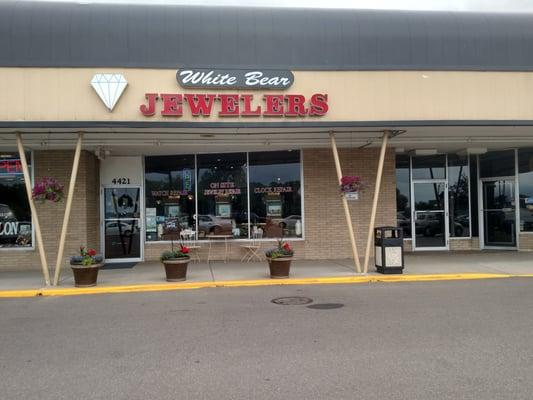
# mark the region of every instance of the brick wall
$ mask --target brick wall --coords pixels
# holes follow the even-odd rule
[[[533,233],[521,233],[519,237],[519,250],[524,251],[533,251]]]
[[[347,258],[352,257],[352,253],[347,226],[339,192],[336,172],[331,149],[307,149],[303,153],[304,176],[305,226],[306,239],[304,248],[306,259]],[[359,256],[364,257],[365,248],[370,216],[380,149],[376,148],[368,149],[339,149],[339,156],[343,175],[360,175],[369,185],[365,192],[360,195],[359,200],[348,202],[354,228]],[[376,221],[376,226],[385,225],[396,225],[396,210],[395,155],[393,149],[389,149],[386,154]]]
[[[64,258],[65,264],[69,256],[77,252],[81,243],[98,249],[99,203],[99,178],[98,161],[94,155],[86,151],[82,151],[73,202]],[[66,199],[59,203],[52,203],[36,204],[38,214],[51,275],[54,269],[65,208]],[[67,194],[74,155],[74,151],[49,150],[51,151],[34,151],[34,169],[35,181],[45,176],[54,177],[66,186],[63,193]],[[34,243],[35,250],[0,250],[0,270],[40,269],[40,261],[36,243]]]

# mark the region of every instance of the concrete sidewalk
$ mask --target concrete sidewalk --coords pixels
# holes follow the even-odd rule
[[[533,274],[533,253],[502,251],[478,251],[474,252],[422,252],[406,254],[404,275],[471,274],[503,274],[516,276]],[[194,283],[269,280],[267,262],[252,262],[248,263],[215,261],[208,263],[189,263],[187,282]],[[159,262],[139,263],[132,268],[99,271],[98,286],[110,286],[149,285],[165,283],[164,269]],[[344,260],[295,260],[291,269],[291,279],[356,277],[352,259]],[[0,272],[0,291],[11,290],[38,289],[43,287],[42,275],[39,270]],[[71,268],[64,268],[61,283],[62,287],[70,288],[74,286]],[[378,276],[371,260],[369,274]]]

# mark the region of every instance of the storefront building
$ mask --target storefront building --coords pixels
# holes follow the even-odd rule
[[[257,238],[268,243],[282,237],[290,241],[301,259],[329,259],[353,257],[341,199],[330,137],[336,138],[343,175],[360,175],[367,188],[349,205],[359,253],[364,255],[383,135],[390,136],[385,154],[375,225],[402,226],[409,251],[437,250],[450,251],[488,249],[533,250],[533,16],[508,14],[162,6],[88,5],[60,3],[8,2],[0,5],[0,270],[40,268],[33,219],[27,195],[17,137],[21,137],[33,184],[49,176],[68,187],[77,143],[81,145],[64,260],[82,244],[100,250],[108,262],[156,260],[180,231],[192,232],[201,243],[213,235],[229,235],[235,244]],[[65,208],[65,202],[35,203],[48,264],[54,266]],[[231,246],[231,258],[241,259],[241,246]]]

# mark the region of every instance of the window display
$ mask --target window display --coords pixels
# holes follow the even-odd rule
[[[213,235],[230,235],[236,238],[248,238],[247,195],[247,153],[227,153],[225,154],[203,154],[197,155],[198,205],[199,222],[198,227],[198,237],[203,238]]]
[[[295,237],[301,237],[303,232],[301,212],[300,151],[274,151],[272,152],[255,152],[249,154],[250,188],[250,221],[253,231],[262,232],[262,236],[268,238]]]
[[[186,229],[196,229],[195,215],[195,188],[194,173],[195,161],[193,155],[182,155],[178,156],[153,156],[145,157],[146,205],[146,237],[147,241],[168,240],[178,240],[180,231]]]
[[[145,156],[146,180],[146,236],[148,241],[167,240],[178,240],[180,231],[191,229],[197,231],[199,240],[214,235],[226,235],[235,238],[250,238],[253,232],[264,238],[303,237],[303,227],[301,202],[300,151],[273,151],[268,152],[206,154],[179,156]],[[194,196],[197,192],[197,202]]]
[[[2,153],[0,156],[0,248],[13,247],[32,247],[32,228],[31,213],[27,197],[21,163],[17,153]],[[25,158],[31,163],[31,157],[28,153]],[[29,165],[30,171],[31,174],[31,165]]]

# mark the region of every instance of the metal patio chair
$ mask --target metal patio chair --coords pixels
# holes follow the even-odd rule
[[[260,252],[261,244],[260,240],[263,236],[261,231],[256,231],[251,234],[251,240],[247,243],[240,245],[245,251],[245,253],[241,259],[241,262],[250,262],[256,257],[258,261],[262,261],[262,256]]]
[[[201,247],[197,239],[196,232],[189,229],[185,229],[180,232],[181,244],[189,248],[191,261],[195,261],[200,262],[201,260],[199,255]]]

